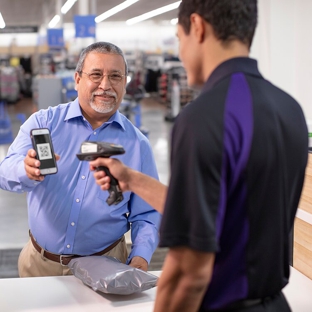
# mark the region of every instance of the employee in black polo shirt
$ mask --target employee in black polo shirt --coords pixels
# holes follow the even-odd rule
[[[119,179],[122,190],[132,190],[163,213],[160,235],[160,246],[169,248],[158,287],[155,308],[156,312],[187,311],[241,311],[247,312],[269,311],[284,312],[291,311],[281,291],[289,279],[289,238],[302,188],[308,153],[308,133],[302,109],[294,99],[264,79],[258,70],[256,61],[248,57],[257,21],[257,0],[183,0],[179,9],[178,37],[180,42],[180,56],[187,72],[189,86],[201,86],[202,92],[195,101],[184,108],[176,120],[172,135],[171,162],[171,177],[169,188],[152,179],[130,169],[116,160],[108,159],[99,159],[91,163],[91,170],[100,165],[108,166],[113,175]],[[95,176],[102,189],[107,189],[109,178],[96,171]]]

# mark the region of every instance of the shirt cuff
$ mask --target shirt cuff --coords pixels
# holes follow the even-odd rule
[[[40,183],[40,181],[37,181],[29,179],[25,171],[24,164],[25,163],[21,162],[18,168],[18,177],[21,184],[21,188],[25,191],[31,191],[34,187]]]
[[[144,258],[148,263],[149,264],[151,260],[153,253],[153,252],[151,249],[144,246],[133,246],[131,251],[129,255],[127,260],[127,264],[129,264],[132,258],[136,256],[138,256]]]

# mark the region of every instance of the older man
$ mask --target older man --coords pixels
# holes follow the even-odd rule
[[[122,202],[109,206],[106,202],[108,194],[97,188],[87,162],[80,162],[76,156],[83,141],[106,141],[122,145],[127,152],[119,158],[129,166],[154,178],[158,178],[156,167],[151,148],[147,139],[126,117],[119,113],[118,109],[125,93],[127,74],[127,65],[122,51],[112,43],[99,42],[91,45],[82,51],[76,68],[75,79],[78,98],[72,102],[60,105],[36,112],[23,124],[0,167],[0,185],[2,189],[17,192],[27,192],[30,239],[20,254],[18,265],[20,277],[71,274],[67,264],[73,256],[98,255],[103,254],[113,256],[130,265],[145,270],[158,243],[158,227],[161,216],[136,195],[130,192],[126,193]],[[30,131],[34,128],[46,128],[50,130],[55,152],[60,155],[57,174],[42,176],[39,171],[40,161],[36,159],[36,153],[31,144]],[[128,258],[124,234],[131,228],[132,238],[132,249]]]

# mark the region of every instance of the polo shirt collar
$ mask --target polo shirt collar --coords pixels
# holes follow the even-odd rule
[[[258,69],[257,61],[248,57],[236,57],[238,58],[233,58],[226,61],[217,66],[211,74],[205,84],[204,83],[203,91],[208,91],[212,89],[218,82],[230,75],[236,72],[241,72],[250,75],[257,76],[263,78]]]
[[[78,99],[77,97],[74,101],[69,104],[69,106],[68,110],[64,119],[64,121],[68,121],[67,120],[79,117],[84,118],[84,117],[82,114]],[[122,120],[120,112],[117,110],[109,119],[106,123],[106,124],[115,122],[115,123],[119,124],[122,129],[125,130],[125,128],[123,120]]]

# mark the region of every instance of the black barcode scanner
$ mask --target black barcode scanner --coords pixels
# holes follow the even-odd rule
[[[124,154],[125,152],[123,146],[116,144],[104,142],[86,141],[81,144],[81,148],[80,153],[76,154],[79,160],[85,161],[89,161],[97,159],[99,157],[109,158],[110,156]],[[110,173],[108,167],[101,166],[95,169],[98,171],[103,170],[109,176],[111,181],[110,180],[109,196],[106,201],[108,205],[117,204],[123,200],[123,196],[117,180]]]

